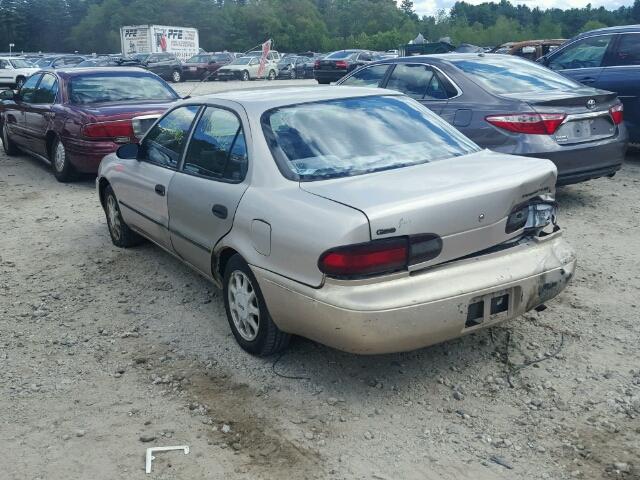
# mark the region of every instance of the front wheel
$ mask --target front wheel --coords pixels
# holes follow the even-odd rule
[[[246,81],[250,80],[250,76],[248,70],[247,72],[246,70],[242,72],[242,76],[241,79],[242,81]]]
[[[327,85],[325,84],[330,84],[330,81],[328,80],[321,79],[317,79],[317,82],[320,84]]]
[[[291,70],[290,77],[290,79],[294,80],[295,78],[296,80],[297,75],[295,70]]]
[[[4,152],[9,156],[13,156],[18,154],[19,152],[18,148],[9,136],[8,128],[5,121],[2,125],[2,143]]]
[[[67,182],[73,179],[75,172],[73,166],[70,162],[64,145],[60,139],[56,138],[51,148],[50,157],[51,164],[54,175],[59,182]]]
[[[275,71],[274,70],[270,70],[267,77],[269,81],[275,80],[277,75]]]
[[[127,224],[123,220],[117,199],[113,190],[109,184],[105,189],[104,194],[104,207],[109,231],[113,244],[118,247],[125,248],[131,247],[141,243],[142,239],[139,235],[129,228]]]
[[[236,341],[246,351],[254,355],[267,356],[278,352],[286,348],[290,340],[291,335],[280,330],[271,318],[256,278],[248,265],[241,256],[236,254],[229,261],[225,269],[224,282],[224,296],[225,308],[229,324]]]
[[[182,81],[182,75],[180,71],[178,70],[174,70],[172,73],[172,80],[174,83],[178,83]]]
[[[17,77],[15,85],[16,90],[20,90],[24,84],[26,80],[25,77],[19,76],[21,77]]]

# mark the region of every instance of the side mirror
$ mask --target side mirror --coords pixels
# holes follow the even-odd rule
[[[0,94],[0,100],[12,100],[16,101],[18,96],[20,95],[16,92],[18,91],[8,90],[3,90]]]
[[[116,154],[118,158],[125,160],[137,159],[139,150],[139,145],[136,143],[129,143],[121,146],[117,149]]]

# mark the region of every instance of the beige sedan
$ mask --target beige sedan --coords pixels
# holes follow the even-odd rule
[[[114,245],[130,248],[144,237],[174,255],[221,287],[230,327],[240,346],[252,354],[267,355],[285,348],[292,335],[300,335],[346,351],[367,354],[411,350],[450,339],[513,318],[548,301],[564,289],[574,274],[575,255],[556,222],[554,195],[557,168],[549,161],[501,154],[483,150],[417,102],[395,91],[365,88],[321,87],[234,92],[189,99],[172,108],[147,133],[140,145],[127,145],[103,160],[96,183]]]

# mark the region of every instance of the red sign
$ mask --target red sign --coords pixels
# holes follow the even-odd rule
[[[257,75],[259,77],[263,75],[265,71],[266,61],[267,61],[267,57],[271,49],[271,40],[268,40],[262,44],[262,53],[260,61],[260,63]]]

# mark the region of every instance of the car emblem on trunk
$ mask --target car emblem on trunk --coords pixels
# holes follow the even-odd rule
[[[588,109],[592,109],[595,108],[596,104],[596,100],[594,99],[589,99],[586,104],[586,105]]]

